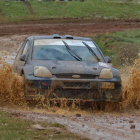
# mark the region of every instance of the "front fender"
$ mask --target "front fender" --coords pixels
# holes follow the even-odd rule
[[[34,72],[34,66],[30,65],[26,65],[23,67],[23,71],[25,78],[29,75],[33,74]]]

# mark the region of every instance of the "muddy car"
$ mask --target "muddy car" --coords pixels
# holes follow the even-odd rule
[[[121,81],[120,74],[119,70],[113,68],[108,65],[112,60],[108,57],[104,57],[101,51],[94,41],[90,38],[76,37],[69,35],[61,36],[57,34],[48,36],[32,36],[27,38],[20,48],[15,59],[13,68],[13,72],[24,76],[25,80],[25,97],[27,100],[31,100],[37,97],[43,96],[49,99],[56,99],[65,98],[69,100],[76,100],[103,101],[121,101]]]

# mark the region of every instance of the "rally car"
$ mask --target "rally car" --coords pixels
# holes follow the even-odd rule
[[[37,97],[45,97],[48,99],[58,99],[65,98],[69,100],[76,100],[103,101],[121,101],[122,94],[121,93],[121,79],[119,70],[110,67],[108,63],[111,63],[111,60],[109,56],[104,57],[104,56],[99,48],[93,40],[89,38],[79,37],[68,35],[61,36],[57,34],[52,35],[42,36],[31,36],[27,38],[20,48],[15,59],[13,67],[13,72],[24,76],[25,80],[25,97],[27,100],[31,100]]]

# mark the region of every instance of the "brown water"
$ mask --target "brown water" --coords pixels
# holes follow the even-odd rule
[[[23,87],[24,83],[23,77],[19,76],[16,74],[12,73],[13,66],[6,61],[8,56],[8,53],[4,52],[1,52],[0,61],[0,105],[3,106],[7,106],[16,108],[22,106],[22,107],[25,106],[26,103],[23,97],[23,89],[24,91]]]
[[[140,59],[137,59],[135,60],[133,65],[126,68],[125,69],[125,70],[122,75],[122,86],[123,98],[123,102],[121,104],[124,109],[127,109],[132,107],[135,108],[139,108],[140,106]]]
[[[1,52],[0,61],[0,106],[17,109],[28,109],[37,112],[46,112],[50,114],[61,114],[70,115],[78,113],[83,114],[89,114],[94,111],[115,111],[126,110],[132,108],[139,108],[140,106],[140,60],[135,60],[134,65],[130,67],[123,69],[122,74],[122,84],[123,100],[121,103],[101,102],[86,103],[82,103],[78,101],[74,101],[73,103],[69,104],[69,102],[65,99],[61,99],[61,104],[60,102],[58,107],[58,104],[53,100],[50,105],[50,102],[46,102],[44,98],[40,99],[36,99],[33,103],[32,102],[29,109],[29,104],[24,98],[24,78],[13,73],[12,70],[12,64],[10,64],[6,61],[8,56],[9,55],[5,52]]]

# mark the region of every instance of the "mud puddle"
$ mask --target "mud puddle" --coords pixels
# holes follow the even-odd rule
[[[102,112],[94,113],[91,115],[67,115],[69,116],[61,115],[53,115],[51,114],[49,115],[44,112],[42,113],[38,113],[30,111],[21,111],[9,109],[5,109],[1,108],[2,111],[10,112],[13,116],[14,117],[22,118],[26,119],[30,119],[36,122],[39,121],[55,123],[59,123],[66,126],[67,129],[71,132],[76,133],[83,137],[86,137],[90,139],[97,140],[113,140],[111,139],[118,140],[139,140],[140,134],[140,114],[118,114],[106,113]]]
[[[24,94],[24,81],[23,77],[17,75],[12,73],[12,64],[15,57],[18,49],[21,44],[19,43],[24,41],[24,36],[10,36],[8,39],[4,37],[0,37],[0,41],[2,45],[0,48],[2,51],[4,47],[5,53],[4,51],[0,53],[0,102],[1,110],[10,112],[15,114],[15,116],[27,119],[31,119],[35,121],[39,121],[59,123],[65,125],[69,131],[70,131],[91,139],[111,139],[109,140],[115,139],[132,140],[139,139],[140,135],[140,108],[139,110],[140,102],[140,60],[136,60],[133,66],[129,67],[129,73],[125,76],[122,77],[123,95],[123,102],[119,104],[105,103],[100,103],[103,107],[99,111],[96,107],[96,103],[92,104],[87,107],[84,108],[75,104],[70,107],[64,103],[60,107],[56,106],[51,107],[48,105],[43,106],[41,102],[35,107],[29,108],[29,104],[24,99],[23,92]]]

